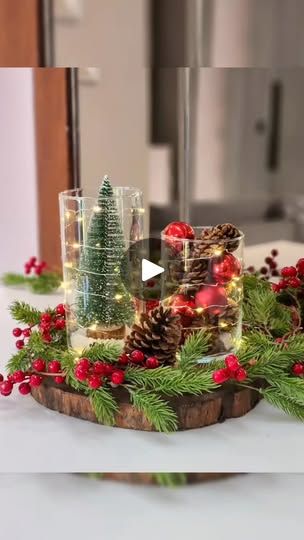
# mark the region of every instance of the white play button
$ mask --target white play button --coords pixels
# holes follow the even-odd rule
[[[145,281],[150,279],[164,272],[164,268],[156,264],[155,264],[148,260],[143,258],[142,261],[142,273],[141,271],[142,277],[142,281]]]

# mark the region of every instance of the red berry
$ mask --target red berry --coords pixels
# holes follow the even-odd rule
[[[56,376],[55,378],[54,376],[54,381],[58,384],[63,384],[65,381],[65,377],[63,376]]]
[[[238,382],[240,382],[244,381],[247,377],[247,371],[243,368],[241,367],[235,372],[234,377]]]
[[[52,360],[48,365],[48,372],[51,373],[60,373],[61,371],[61,363],[57,360]]]
[[[98,389],[103,384],[102,380],[100,376],[96,374],[93,374],[88,377],[88,384],[90,388],[94,389]]]
[[[40,275],[42,274],[43,269],[41,265],[42,264],[39,264],[35,266],[35,274],[39,276]]]
[[[32,374],[30,377],[29,383],[31,387],[36,387],[40,386],[43,380],[43,377],[40,375],[36,374]]]
[[[39,324],[39,328],[42,333],[48,333],[51,329],[51,323],[49,322],[42,322]]]
[[[122,365],[126,365],[128,364],[130,360],[128,355],[125,353],[124,353],[120,355],[118,359],[118,363]]]
[[[7,380],[5,381],[3,381],[0,385],[0,394],[4,396],[6,396],[10,395],[13,389],[13,383]]]
[[[267,267],[264,266],[260,268],[260,273],[264,275],[265,275],[269,272],[268,271]]]
[[[123,383],[125,379],[125,375],[123,371],[121,370],[117,370],[113,372],[111,376],[111,382],[114,384],[119,385]]]
[[[297,271],[295,267],[291,266],[287,267],[283,267],[281,270],[281,274],[282,276],[287,278],[290,277],[295,277],[297,275]]]
[[[40,321],[43,323],[50,323],[52,321],[52,317],[50,313],[42,313],[40,317]]]
[[[17,349],[23,349],[25,344],[23,340],[18,340],[17,339],[16,344]]]
[[[90,360],[88,358],[82,357],[84,358],[80,358],[77,363],[76,366],[83,369],[89,370],[89,369],[91,366]]]
[[[46,261],[41,261],[40,263],[40,267],[43,269],[44,269],[48,266],[47,265]]]
[[[113,365],[109,364],[104,364],[104,374],[107,376],[111,376],[114,371],[115,371],[115,367]]]
[[[298,277],[293,277],[288,280],[288,282],[289,286],[293,288],[297,288],[301,286],[302,282],[301,281]]]
[[[22,334],[22,330],[18,327],[17,327],[13,329],[12,334],[16,337],[20,337]]]
[[[131,360],[135,363],[140,363],[144,361],[145,357],[144,353],[142,351],[138,350],[133,350],[130,356]]]
[[[38,358],[32,362],[32,365],[33,369],[39,372],[45,372],[46,370],[46,365],[45,361],[42,358]]]
[[[281,337],[277,338],[276,337],[275,342],[278,344],[280,344],[284,342],[283,338]]]
[[[55,328],[59,330],[63,330],[65,328],[66,324],[65,320],[63,319],[57,319],[55,322]]]
[[[30,258],[27,264],[31,265],[32,266],[36,263],[37,259],[37,257],[34,256],[30,257]]]
[[[269,265],[270,265],[274,262],[273,261],[272,257],[269,257],[269,256],[265,258],[265,263]]]
[[[104,363],[101,361],[95,361],[93,365],[93,371],[95,374],[102,375],[106,375],[107,368],[106,368]]]
[[[0,372],[0,383],[3,382],[4,378],[4,377]]]
[[[63,315],[61,316],[65,315],[66,309],[65,310],[65,305],[63,304],[58,304],[56,307],[56,313],[59,315]]]
[[[44,333],[42,337],[43,341],[47,343],[53,342],[52,341],[52,336],[48,333]]]
[[[25,373],[21,370],[17,370],[12,374],[13,380],[13,381],[17,383],[21,383],[25,378]]]
[[[30,383],[24,382],[19,385],[18,389],[20,393],[20,394],[25,395],[29,394],[31,392],[31,388],[29,384]]]
[[[30,274],[32,267],[33,266],[27,263],[24,266],[24,270],[25,274],[28,274],[26,275]]]
[[[296,266],[297,270],[300,275],[304,275],[304,258],[301,258],[297,261]]]
[[[304,373],[304,364],[302,363],[297,363],[292,366],[292,373],[297,376],[303,375]]]
[[[278,285],[280,288],[281,289],[286,289],[288,286],[288,282],[284,280],[280,280],[282,281],[279,281]]]
[[[88,370],[83,368],[80,366],[76,366],[75,370],[74,371],[76,378],[80,381],[84,381],[87,379],[88,375]]]
[[[22,332],[24,337],[28,338],[29,336],[30,338],[31,332],[31,328],[25,328]]]
[[[231,355],[226,356],[225,361],[226,366],[229,370],[229,371],[233,373],[237,371],[240,366],[239,361],[237,356],[233,354],[229,354]]]
[[[222,384],[228,380],[230,379],[230,372],[227,368],[223,368],[214,372],[212,378],[213,376],[213,381],[217,384]]]
[[[276,293],[279,293],[281,290],[281,288],[279,284],[272,283],[271,288],[272,286],[272,291]]]
[[[148,357],[145,364],[147,368],[152,369],[158,368],[160,364],[159,360],[155,357]]]
[[[274,278],[275,277],[279,276],[279,274],[278,270],[274,269],[275,270],[272,270],[271,274]]]
[[[271,254],[273,257],[277,257],[279,253],[277,249],[273,249],[271,250]]]
[[[14,381],[13,374],[9,374],[8,376],[7,374],[7,380],[13,383]]]
[[[247,269],[248,272],[250,273],[254,273],[255,271],[255,267],[253,266],[249,266]]]

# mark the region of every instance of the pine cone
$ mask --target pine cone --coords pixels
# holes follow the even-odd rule
[[[151,311],[148,315],[142,313],[139,324],[134,324],[129,335],[126,339],[125,348],[125,353],[130,353],[135,350],[140,350],[148,356],[155,356],[164,364],[173,364],[175,361],[175,356],[181,337],[181,330],[180,317],[173,314],[171,309],[160,306]]]
[[[217,249],[223,250],[223,248],[230,252],[235,251],[238,247],[240,241],[236,240],[231,242],[222,242],[229,239],[233,239],[239,237],[241,233],[235,225],[228,223],[223,224],[219,224],[216,226],[208,229],[204,229],[202,233],[202,240],[209,241],[215,241],[215,244],[211,243],[206,246],[209,252],[211,247],[213,253]]]

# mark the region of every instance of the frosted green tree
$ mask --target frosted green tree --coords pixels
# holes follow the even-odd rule
[[[121,222],[118,212],[117,205],[109,178],[105,176],[99,190],[97,206],[95,208],[82,249],[79,266],[77,314],[81,325],[87,327],[93,323],[103,327],[120,326],[133,323],[134,309],[131,295],[127,291],[121,274],[126,271],[122,262],[124,258],[125,245]]]

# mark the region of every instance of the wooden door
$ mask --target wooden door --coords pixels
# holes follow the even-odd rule
[[[40,257],[45,260],[52,269],[61,269],[60,242],[60,225],[58,205],[58,196],[59,192],[69,189],[73,186],[72,177],[70,133],[69,100],[68,75],[69,70],[65,68],[35,68],[34,73],[36,139],[38,194],[38,216]]]

